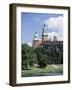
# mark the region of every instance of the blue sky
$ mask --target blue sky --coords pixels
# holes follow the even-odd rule
[[[48,28],[48,33],[50,33],[50,35],[54,32],[55,33],[59,33],[57,34],[61,33],[62,35],[61,30],[62,32],[61,28],[62,29],[61,27],[63,26],[61,25],[62,26],[59,25],[59,29],[57,23],[58,25],[58,23],[61,24],[63,24],[61,22],[63,21],[61,21],[63,17],[63,14],[50,14],[36,13],[31,13],[21,12],[21,42],[24,43],[32,43],[33,37],[35,32],[37,32],[41,39],[42,30],[42,26],[43,22],[47,23],[49,27]],[[60,27],[61,29],[59,30]]]

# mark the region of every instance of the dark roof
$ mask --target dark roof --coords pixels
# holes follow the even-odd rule
[[[63,41],[46,41],[41,44],[39,45],[63,45]]]

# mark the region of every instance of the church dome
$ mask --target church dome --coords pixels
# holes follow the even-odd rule
[[[38,40],[38,33],[36,31],[34,35],[34,40]]]

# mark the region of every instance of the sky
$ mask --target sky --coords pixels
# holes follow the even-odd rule
[[[48,26],[48,38],[51,38],[52,41],[53,39],[54,38],[52,37],[57,36],[58,40],[62,40],[63,38],[63,14],[50,14],[46,13],[48,14],[44,13],[31,13],[21,12],[21,42],[24,43],[30,43],[31,44],[32,43],[35,32],[37,32],[39,36],[39,38],[41,38],[42,32],[43,23],[47,24]]]

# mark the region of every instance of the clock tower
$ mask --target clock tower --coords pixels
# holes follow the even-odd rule
[[[47,40],[48,42],[48,33],[47,29],[48,29],[46,24],[44,22],[42,30],[42,43],[46,42]]]

